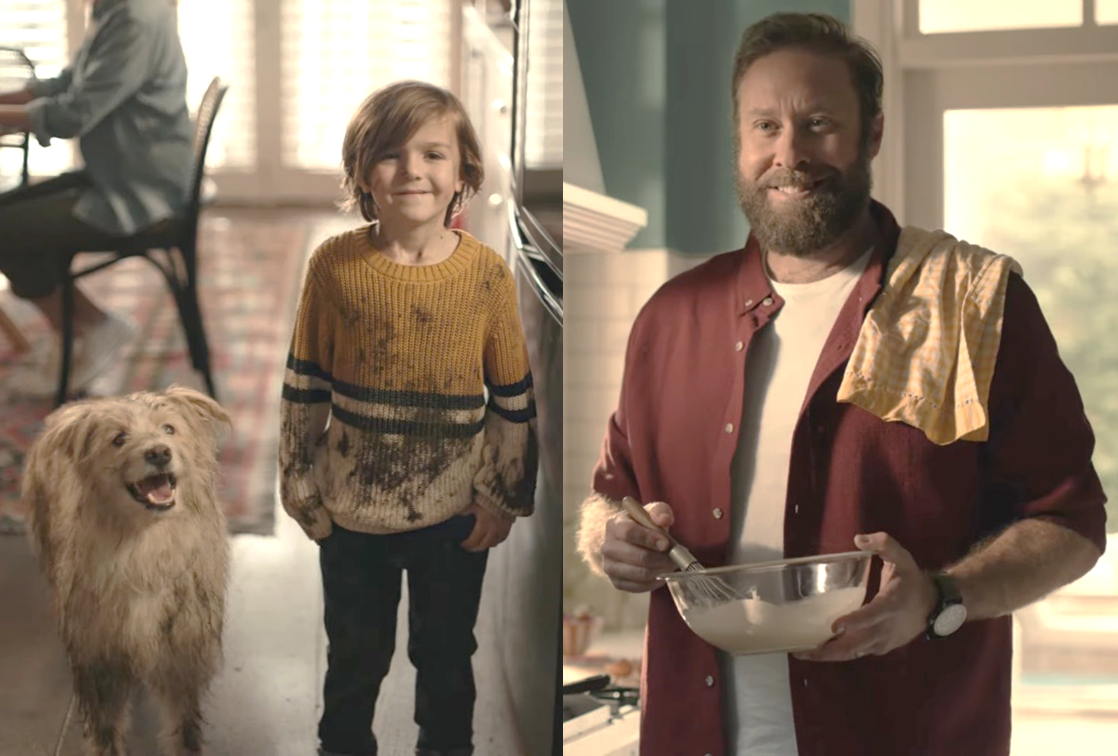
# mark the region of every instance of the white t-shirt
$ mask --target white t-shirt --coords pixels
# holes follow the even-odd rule
[[[814,368],[838,315],[868,263],[871,249],[844,270],[817,282],[801,284],[771,282],[774,290],[786,302],[771,322],[754,335],[748,354],[741,432],[732,470],[734,509],[731,522],[731,564],[784,558],[785,511],[792,439]],[[753,756],[797,756],[797,747],[793,722],[787,653],[724,658],[726,726],[731,753]]]

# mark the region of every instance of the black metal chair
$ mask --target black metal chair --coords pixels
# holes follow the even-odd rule
[[[116,250],[108,250],[113,257],[74,271],[72,257],[62,261],[62,312],[63,318],[62,355],[56,405],[62,405],[67,398],[73,347],[73,289],[76,280],[130,257],[144,257],[153,263],[164,274],[176,303],[187,340],[193,368],[202,374],[209,394],[216,399],[217,395],[211,371],[210,358],[197,292],[197,241],[200,212],[204,202],[205,160],[215,118],[228,88],[215,76],[205,92],[196,115],[194,137],[194,156],[188,204],[182,213],[124,239]]]
[[[20,48],[0,47],[0,91],[15,89],[35,78],[35,67]],[[29,168],[29,153],[32,140],[31,135],[26,132],[0,134],[0,148],[15,148],[23,151],[20,186],[28,184],[30,179]],[[7,189],[16,187],[3,187]]]

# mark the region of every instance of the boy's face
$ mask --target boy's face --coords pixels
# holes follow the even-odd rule
[[[455,194],[465,187],[460,175],[460,157],[457,139],[450,117],[426,122],[399,148],[390,152],[374,165],[362,188],[371,193],[377,203],[379,219],[393,225],[401,223],[407,226],[419,226],[434,223],[442,225],[447,209]]]

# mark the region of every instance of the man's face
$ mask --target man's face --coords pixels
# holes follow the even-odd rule
[[[804,258],[832,243],[853,226],[869,201],[871,184],[870,163],[881,146],[882,118],[874,118],[868,140],[861,134],[858,96],[846,65],[841,59],[798,49],[786,49],[757,59],[747,70],[739,85],[740,150],[736,183],[741,206],[763,248]]]

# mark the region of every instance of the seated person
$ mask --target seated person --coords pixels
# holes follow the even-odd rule
[[[0,94],[0,131],[28,131],[45,147],[55,138],[79,138],[85,169],[0,194],[0,272],[9,279],[13,293],[34,303],[57,332],[62,326],[60,279],[65,261],[79,251],[113,251],[118,241],[180,212],[186,204],[192,157],[192,126],[185,98],[187,69],[179,36],[175,0],[93,0],[88,30],[72,64],[54,79],[36,80],[20,91]],[[110,365],[136,329],[124,316],[106,313],[76,287],[74,299],[75,348],[70,390],[79,392]],[[37,375],[25,389],[53,393],[54,384],[47,376]],[[47,362],[42,369],[57,372],[57,363]]]

